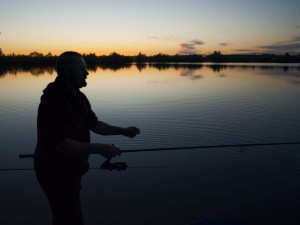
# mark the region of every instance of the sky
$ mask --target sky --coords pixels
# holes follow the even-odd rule
[[[224,54],[267,53],[283,54],[287,52],[294,54],[300,54],[300,0],[171,0],[38,0],[0,0],[0,47],[4,54],[28,54],[35,51],[45,54],[49,52],[56,54],[71,50],[86,54],[93,53],[100,55],[107,55],[115,52],[125,55],[136,55],[140,52],[147,55],[164,54],[209,54],[215,51],[220,51]]]

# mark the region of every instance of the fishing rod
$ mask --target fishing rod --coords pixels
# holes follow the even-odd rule
[[[289,145],[296,145],[300,144],[300,142],[272,142],[270,143],[258,143],[242,144],[238,144],[216,145],[210,145],[188,146],[178,147],[156,148],[138,149],[126,150],[122,150],[119,152],[124,153],[130,153],[145,152],[166,151],[173,151],[171,150],[178,151],[176,150],[202,149],[207,148],[205,149],[212,148],[227,148],[240,147],[243,151],[244,147],[263,146]],[[125,162],[116,162],[114,163],[110,162],[110,159],[108,159],[99,167],[94,167],[89,169],[103,169],[112,171],[115,170],[120,171],[125,170],[128,168],[169,168],[167,167],[128,167],[127,163]],[[13,168],[9,169],[0,169],[0,171],[7,171],[30,170],[34,170],[31,168],[18,168],[20,169],[14,168],[16,169]],[[34,154],[21,154],[20,153],[19,158],[30,158],[34,157]]]
[[[300,142],[274,142],[270,143],[259,143],[241,144],[237,144],[217,145],[209,145],[189,146],[176,147],[158,148],[139,149],[125,150],[120,150],[121,154],[123,153],[127,153],[146,152],[163,151],[182,150],[194,149],[213,148],[220,148],[239,147],[243,148],[245,147],[262,146],[266,146],[285,145],[295,145],[300,144]],[[21,154],[20,153],[19,158],[30,158],[34,157],[34,154]]]
[[[128,153],[141,152],[160,151],[180,150],[194,149],[213,148],[221,148],[238,147],[245,148],[243,147],[259,146],[263,146],[282,145],[293,145],[300,144],[300,142],[276,142],[272,143],[261,143],[243,144],[237,144],[219,145],[207,145],[193,146],[179,147],[161,148],[155,148],[143,149],[125,150],[121,151],[121,153]]]

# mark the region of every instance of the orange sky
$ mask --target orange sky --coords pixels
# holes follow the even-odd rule
[[[67,50],[72,50],[84,53],[108,54],[115,52],[126,55],[135,55],[141,52],[148,55],[152,55],[160,53],[169,54],[207,54],[216,50],[225,53],[250,53],[254,52],[283,53],[287,52],[294,53],[300,52],[300,15],[298,11],[300,7],[300,0],[288,0],[284,1],[278,0],[254,0],[250,1],[238,0],[225,1],[221,0],[206,1],[186,0],[154,0],[148,1],[130,0],[126,1],[118,0],[111,1],[103,0],[88,0],[84,1],[74,0],[62,0],[44,1],[34,0],[28,1],[16,0],[0,1],[0,47],[4,53],[28,54],[34,51],[57,54]]]

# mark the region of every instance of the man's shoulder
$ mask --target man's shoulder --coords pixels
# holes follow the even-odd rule
[[[84,93],[79,90],[77,94],[78,97],[85,101],[89,102],[88,98],[87,97]]]
[[[58,89],[54,90],[48,91],[44,91],[41,97],[42,100],[59,99],[64,98],[64,93]]]
[[[47,104],[45,105],[51,104],[49,105],[56,104],[65,104],[66,100],[67,102],[68,100],[65,94],[59,89],[61,88],[52,87],[50,91],[46,89],[44,91],[40,99],[42,104]]]

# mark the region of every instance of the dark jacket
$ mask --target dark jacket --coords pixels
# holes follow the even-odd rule
[[[78,141],[88,143],[90,142],[90,130],[96,126],[98,120],[94,112],[92,111],[91,106],[87,98],[83,93],[79,91],[74,95],[58,76],[55,81],[47,86],[42,96],[38,111],[37,128],[38,141],[37,142],[34,159],[35,165],[35,170],[49,173],[61,176],[82,176],[88,169],[88,155],[83,156],[58,154],[52,150],[61,143],[64,139],[69,138]]]

